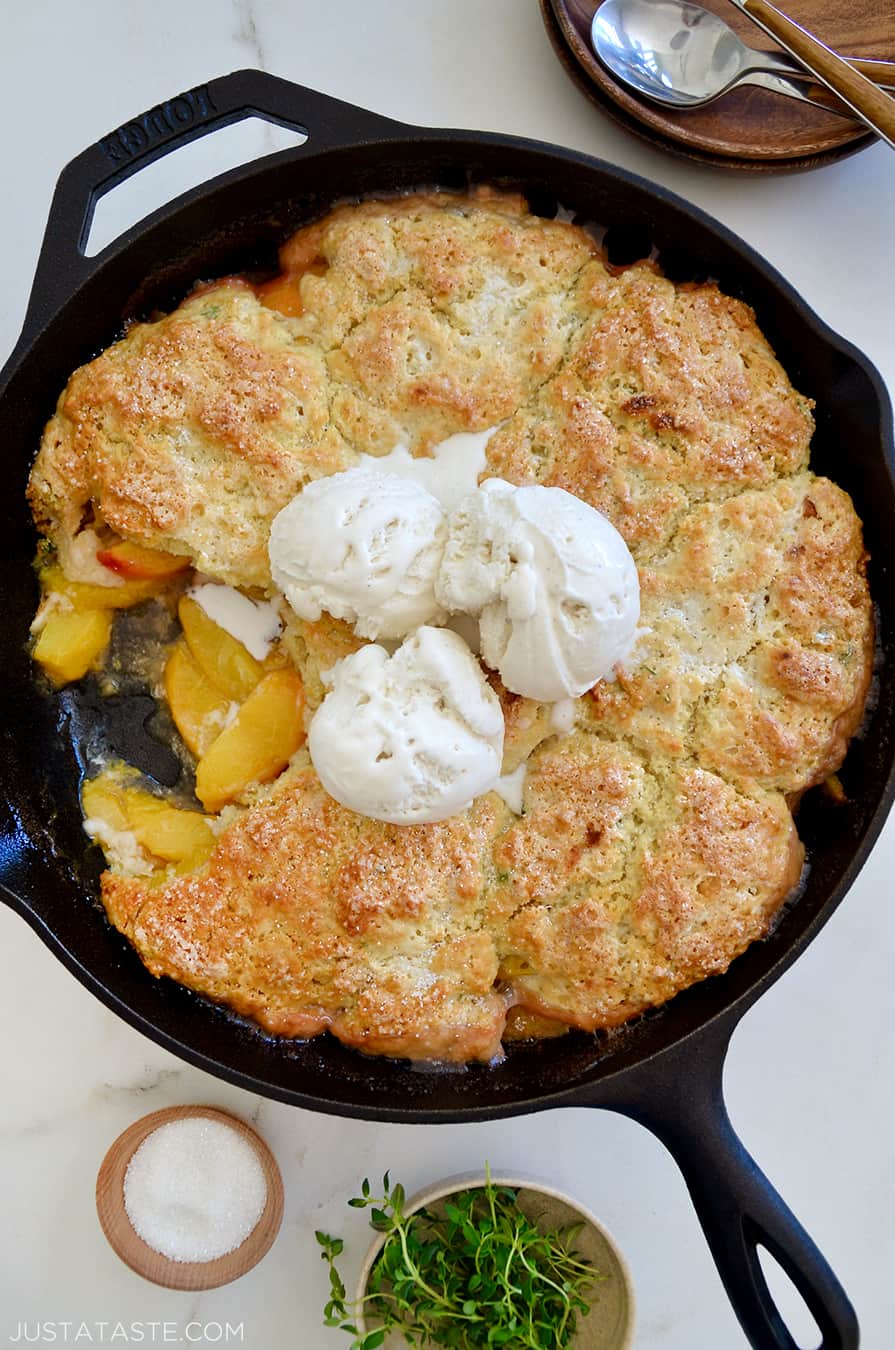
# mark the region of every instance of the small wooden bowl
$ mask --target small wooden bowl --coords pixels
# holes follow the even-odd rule
[[[282,1221],[284,1201],[281,1173],[270,1149],[255,1131],[238,1118],[218,1108],[203,1106],[178,1106],[159,1110],[134,1122],[111,1145],[98,1172],[96,1187],[96,1203],[99,1222],[110,1245],[123,1262],[139,1275],[163,1287],[188,1291],[200,1291],[215,1288],[237,1279],[256,1265],[269,1249],[276,1237]],[[124,1179],[131,1158],[144,1139],[161,1126],[186,1117],[216,1120],[236,1130],[254,1149],[263,1170],[267,1188],[266,1205],[255,1227],[238,1248],[218,1258],[203,1262],[174,1261],[153,1249],[142,1240],[131,1225],[124,1203]]]
[[[612,1236],[596,1217],[576,1200],[546,1183],[525,1176],[497,1174],[491,1177],[492,1185],[517,1188],[519,1208],[533,1220],[542,1219],[550,1226],[561,1227],[582,1224],[574,1245],[607,1279],[596,1285],[590,1311],[579,1319],[572,1345],[573,1350],[632,1350],[635,1325],[635,1297],[631,1275],[625,1259]],[[415,1194],[406,1204],[405,1213],[410,1214],[423,1207],[438,1209],[447,1198],[460,1192],[486,1186],[486,1176],[480,1173],[468,1173],[446,1179]],[[356,1285],[355,1299],[358,1303],[365,1295],[371,1270],[386,1240],[385,1235],[378,1235],[368,1250]],[[392,1332],[384,1341],[383,1350],[399,1350],[405,1345],[404,1338]],[[360,1332],[370,1329],[361,1310],[353,1319]]]

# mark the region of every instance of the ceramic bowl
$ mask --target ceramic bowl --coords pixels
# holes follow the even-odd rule
[[[624,1257],[610,1233],[596,1217],[576,1200],[547,1183],[526,1176],[493,1174],[490,1181],[496,1186],[509,1186],[518,1190],[518,1205],[531,1219],[543,1219],[545,1227],[567,1227],[574,1224],[582,1224],[574,1245],[605,1278],[595,1284],[589,1314],[579,1318],[572,1346],[577,1350],[629,1350],[633,1343],[635,1316],[635,1299],[631,1275]],[[438,1203],[460,1192],[485,1186],[487,1177],[481,1173],[469,1173],[445,1179],[418,1192],[407,1201],[406,1212],[411,1213],[423,1207],[438,1209]],[[358,1301],[365,1295],[370,1272],[384,1244],[385,1235],[377,1235],[367,1253],[359,1275],[355,1297]],[[384,1342],[383,1350],[401,1350],[406,1344],[400,1335],[394,1334]],[[355,1320],[359,1330],[370,1329],[360,1314]]]

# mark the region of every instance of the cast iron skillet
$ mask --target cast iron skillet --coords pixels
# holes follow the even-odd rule
[[[407,127],[259,72],[242,71],[173,99],[121,128],[74,160],[62,173],[54,199],[22,336],[0,379],[6,484],[0,519],[6,637],[3,660],[0,874],[4,897],[83,984],[125,1020],[175,1054],[248,1090],[303,1107],[364,1118],[418,1123],[479,1120],[560,1106],[601,1106],[632,1116],[661,1138],[680,1165],[732,1303],[753,1346],[796,1347],[769,1294],[757,1257],[759,1245],[771,1251],[798,1287],[822,1330],[824,1350],[858,1345],[855,1314],[830,1268],[739,1142],[725,1112],[720,1080],[728,1039],[741,1016],[808,944],[844,896],[877,837],[895,790],[895,662],[889,661],[895,601],[886,545],[895,515],[891,410],[879,375],[859,353],[824,326],[786,282],[739,239],[685,202],[625,172],[570,151],[504,136]],[[339,198],[433,184],[461,188],[471,181],[521,186],[536,211],[552,216],[558,202],[610,227],[607,244],[618,262],[642,257],[653,243],[666,272],[680,279],[714,275],[726,291],[747,298],[797,387],[818,400],[814,465],[849,490],[864,521],[880,622],[880,690],[864,734],[853,743],[841,775],[848,801],[835,807],[819,793],[808,793],[798,815],[811,866],[804,889],[766,941],[756,944],[723,975],[685,992],[664,1009],[607,1038],[580,1035],[511,1050],[503,1064],[434,1074],[384,1059],[369,1060],[324,1036],[303,1045],[269,1038],[170,981],[152,979],[126,941],[110,927],[95,897],[101,859],[83,842],[69,699],[46,699],[35,684],[24,645],[38,592],[30,565],[36,542],[23,497],[27,472],[44,424],[70,372],[118,335],[125,317],[175,305],[197,278],[274,264],[277,242]],[[135,170],[191,138],[252,115],[307,131],[307,143],[224,175],[166,205],[91,260],[82,252],[96,200]]]

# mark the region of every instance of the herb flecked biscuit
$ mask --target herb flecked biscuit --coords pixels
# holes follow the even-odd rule
[[[251,789],[225,813],[211,859],[192,876],[103,874],[104,905],[153,973],[169,975],[285,1036],[331,1033],[366,1052],[457,1061],[488,1060],[498,1053],[509,1009],[515,1026],[609,1028],[725,967],[767,928],[798,879],[803,855],[790,809],[801,792],[836,770],[861,717],[872,667],[873,626],[860,524],[847,494],[810,470],[811,403],[794,391],[746,305],[707,285],[674,285],[650,262],[612,269],[585,230],[530,215],[518,197],[440,195],[342,206],[286,243],[281,258],[295,296],[288,316],[273,312],[238,280],[203,289],[168,317],[140,326],[73,376],[48,427],[30,482],[34,514],[62,557],[83,524],[106,523],[135,541],[189,555],[204,572],[235,585],[271,589],[265,553],[270,519],[305,482],[402,443],[422,454],[455,432],[498,427],[488,443],[486,476],[564,487],[607,514],[632,548],[642,586],[641,634],[629,663],[557,717],[549,707],[507,693],[493,677],[507,720],[505,772],[527,762],[522,816],[489,792],[463,814],[433,825],[391,826],[352,813],[325,795],[304,750],[271,786]],[[316,624],[289,618],[283,646],[301,673],[310,712],[321,702],[325,670],[361,643],[346,625],[324,615]]]

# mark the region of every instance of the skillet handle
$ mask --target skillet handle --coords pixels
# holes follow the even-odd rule
[[[61,173],[50,210],[25,320],[23,339],[39,331],[64,300],[97,269],[102,255],[88,259],[84,252],[97,200],[125,179],[173,150],[215,130],[253,116],[307,133],[307,151],[327,150],[383,138],[402,124],[262,71],[247,69],[226,75],[166,100],[114,130],[72,160]],[[283,153],[293,156],[295,149]]]
[[[752,1346],[759,1350],[799,1350],[774,1301],[758,1260],[758,1247],[764,1247],[777,1261],[803,1297],[823,1336],[818,1350],[857,1350],[860,1334],[854,1309],[828,1262],[741,1143],[730,1122],[722,1092],[722,1067],[735,1021],[722,1028],[710,1025],[649,1063],[635,1096],[605,1104],[639,1121],[662,1141],[680,1168],[729,1299]]]

